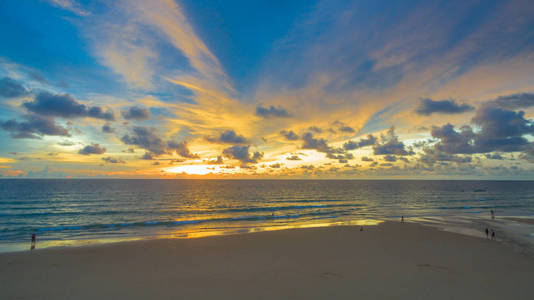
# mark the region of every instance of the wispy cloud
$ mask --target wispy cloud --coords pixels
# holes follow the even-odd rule
[[[79,16],[89,16],[91,13],[83,8],[79,3],[74,0],[47,0],[53,5],[69,11]]]

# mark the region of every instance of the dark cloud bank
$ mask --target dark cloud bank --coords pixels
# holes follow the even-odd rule
[[[239,144],[243,144],[248,142],[248,140],[243,136],[238,134],[233,130],[227,130],[214,137],[212,136],[206,136],[205,139],[210,142],[214,143]]]
[[[521,157],[525,159],[531,159],[531,152],[534,144],[525,138],[526,135],[534,135],[534,122],[525,118],[524,112],[506,109],[502,107],[524,107],[530,103],[531,99],[523,94],[517,94],[504,97],[500,97],[481,106],[476,112],[471,121],[475,127],[468,125],[456,129],[452,124],[446,124],[442,126],[434,126],[431,131],[431,135],[438,141],[432,146],[425,147],[422,160],[427,163],[439,161],[471,162],[470,154],[485,154],[493,152],[522,152]],[[492,159],[503,159],[499,154],[493,154],[485,157]],[[513,102],[506,102],[513,98]]]
[[[0,97],[9,98],[15,98],[23,96],[28,94],[29,93],[27,89],[19,82],[9,77],[3,77],[0,81]]]
[[[263,157],[263,153],[259,152],[249,153],[250,145],[234,145],[223,150],[222,154],[230,159],[234,159],[240,161],[244,165],[251,163],[257,163]]]
[[[122,117],[127,120],[135,120],[137,121],[146,120],[150,118],[150,113],[148,109],[143,107],[136,106],[132,106],[132,107],[122,111],[121,112]]]
[[[23,121],[20,121],[13,119],[5,121],[0,123],[0,127],[4,130],[10,133],[10,137],[18,139],[27,138],[39,139],[46,135],[57,136],[70,136],[68,129],[57,124],[56,123],[54,118],[48,118],[33,114],[29,114],[22,116]]]
[[[256,115],[266,118],[277,117],[289,117],[291,116],[288,111],[280,107],[268,106],[270,107],[264,107],[260,105],[256,109]]]
[[[16,138],[41,138],[46,135],[57,136],[71,136],[68,129],[56,123],[56,117],[68,119],[79,118],[92,118],[110,121],[114,121],[115,117],[112,109],[104,109],[98,106],[87,106],[78,102],[70,94],[54,94],[47,92],[41,92],[34,96],[34,100],[23,103],[22,107],[26,109],[28,113],[20,117],[21,120],[13,119],[0,122],[0,127],[9,132],[11,137]],[[25,88],[16,88],[11,79],[3,78],[3,94],[12,97],[26,93]],[[107,124],[103,129],[105,133],[110,128]],[[6,81],[8,87],[6,89]]]
[[[475,110],[473,109],[475,108],[467,104],[459,104],[454,100],[433,100],[428,98],[426,99],[422,99],[419,105],[416,109],[416,113],[423,115],[430,115],[434,113],[449,114],[457,114]]]
[[[147,151],[142,158],[150,160],[159,155],[166,154],[175,153],[185,158],[198,158],[199,156],[190,152],[185,141],[180,142],[170,141],[166,142],[158,136],[158,131],[154,128],[138,126],[134,126],[130,134],[124,135],[121,139],[122,142],[128,145],[136,146]]]
[[[105,112],[101,107],[95,106],[87,106],[77,102],[70,94],[54,94],[46,92],[41,92],[35,96],[34,101],[26,102],[22,105],[30,112],[44,116],[68,118],[73,118],[86,117],[100,119],[114,122],[115,118],[113,111],[108,108]]]
[[[88,145],[83,148],[79,150],[79,154],[85,155],[98,154],[102,154],[106,152],[106,148],[100,147],[100,145],[98,144],[91,144],[93,145]]]

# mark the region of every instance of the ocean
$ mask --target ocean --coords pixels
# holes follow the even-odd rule
[[[403,215],[406,221],[414,221],[474,235],[481,234],[484,226],[500,226],[490,223],[490,210],[494,210],[500,225],[507,224],[504,217],[534,217],[534,181],[449,181],[403,180],[142,180],[84,179],[1,179],[0,184],[0,252],[28,250],[32,233],[37,235],[37,247],[70,246],[156,238],[192,238],[213,235],[234,234],[291,228],[338,225],[373,225],[385,220],[399,220]],[[534,240],[534,225],[506,226],[519,238],[529,241]]]

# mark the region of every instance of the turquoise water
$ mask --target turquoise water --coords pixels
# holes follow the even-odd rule
[[[464,218],[484,218],[489,216],[489,210],[494,210],[498,216],[534,216],[534,182],[519,181],[448,181],[350,180],[108,180],[76,179],[10,180],[0,180],[0,251],[22,250],[28,247],[31,234],[37,233],[38,247],[65,245],[74,245],[158,237],[186,238],[217,234],[229,234],[296,227],[321,226],[332,224],[373,224],[374,220],[397,219],[403,216],[409,220],[442,220]]]

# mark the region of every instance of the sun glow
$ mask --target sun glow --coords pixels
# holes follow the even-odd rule
[[[180,165],[182,166],[177,166],[165,169],[166,172],[173,173],[179,173],[177,174],[183,173],[191,175],[206,175],[211,173],[215,174],[220,172],[219,168],[215,166],[211,165]]]

